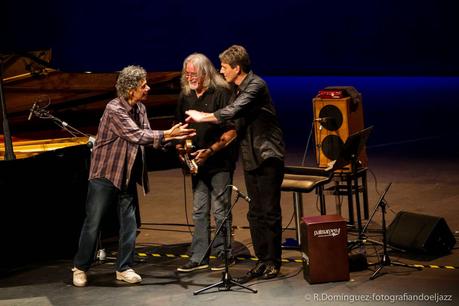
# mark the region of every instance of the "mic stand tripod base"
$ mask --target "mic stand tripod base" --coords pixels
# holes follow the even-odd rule
[[[396,262],[392,262],[387,254],[383,254],[381,257],[378,268],[375,271],[369,279],[372,280],[373,280],[379,276],[381,275],[381,270],[386,266],[397,266],[409,268],[418,270],[422,270],[422,268],[420,267],[412,266],[407,264]]]
[[[208,248],[204,254],[207,254],[215,241],[215,240],[221,231],[224,238],[223,241],[225,248],[223,253],[225,266],[225,270],[222,274],[222,279],[218,282],[193,292],[193,296],[212,288],[218,287],[218,291],[231,291],[231,286],[237,286],[248,290],[253,293],[257,293],[257,290],[250,288],[239,283],[233,280],[229,272],[229,268],[228,255],[229,250],[227,249],[228,243],[228,226],[227,222],[230,214],[233,208],[237,202],[240,196],[238,195],[234,201],[232,205],[227,211],[220,225],[216,231],[213,239],[209,244]],[[200,261],[200,264],[203,260],[204,256]]]
[[[206,287],[193,292],[193,295],[196,295],[204,291],[217,287],[219,291],[231,291],[231,287],[233,286],[237,286],[248,290],[254,293],[257,293],[257,290],[255,289],[250,288],[239,283],[233,280],[229,273],[225,271],[225,272],[222,273],[222,280],[214,284],[210,285]]]
[[[370,278],[370,280],[374,280],[376,278],[381,275],[380,273],[382,269],[386,266],[390,266],[391,265],[396,266],[400,266],[409,268],[413,268],[420,271],[420,267],[411,266],[403,263],[391,262],[390,258],[388,254],[388,250],[386,228],[386,217],[385,219],[386,212],[386,208],[387,204],[384,198],[392,183],[389,183],[380,197],[374,210],[372,215],[365,226],[364,230],[366,230],[370,221],[380,206],[381,210],[382,224],[381,223],[383,237],[382,238],[383,254],[381,257],[378,268],[375,271]]]

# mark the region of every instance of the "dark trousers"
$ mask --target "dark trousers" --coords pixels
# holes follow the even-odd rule
[[[280,202],[281,192],[281,186],[283,178],[284,162],[276,158],[269,158],[262,163],[260,167],[252,171],[244,171],[246,187],[249,196],[252,200],[249,206],[249,210],[247,216],[249,222],[251,235],[255,253],[259,260],[265,263],[273,264],[280,268],[281,262],[282,219]]]
[[[117,257],[116,270],[122,272],[132,267],[134,257],[136,233],[137,230],[135,196],[136,188],[135,183],[131,184],[126,191],[121,191],[114,186],[109,180],[103,178],[90,180],[88,184],[88,192],[86,204],[86,217],[81,232],[78,251],[74,259],[74,266],[81,270],[87,271],[90,267],[94,259],[100,228],[102,218],[111,205],[117,205],[117,211],[120,225],[119,234],[119,248]]]

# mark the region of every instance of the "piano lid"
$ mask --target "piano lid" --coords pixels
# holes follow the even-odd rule
[[[25,54],[17,54],[3,57],[4,67],[3,87],[8,119],[13,140],[24,140],[69,137],[70,135],[58,127],[52,122],[34,117],[28,120],[30,109],[36,101],[42,106],[48,104],[47,109],[55,116],[86,133],[94,135],[97,130],[98,123],[107,102],[116,96],[115,84],[118,72],[98,73],[85,72],[77,73],[69,73],[56,70],[47,65],[51,57],[51,51],[37,51]],[[165,129],[170,127],[175,113],[175,108],[180,88],[180,72],[147,72],[147,81],[151,88],[148,98],[145,102],[153,129]]]

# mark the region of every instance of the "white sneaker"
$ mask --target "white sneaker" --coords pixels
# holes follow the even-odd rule
[[[73,282],[74,286],[78,287],[82,287],[86,286],[87,282],[87,276],[85,272],[85,271],[80,270],[75,267],[73,269],[72,267],[73,275]]]
[[[128,283],[140,283],[142,280],[141,276],[138,274],[132,269],[129,269],[122,272],[120,272],[116,271],[116,279],[119,280],[124,281]]]

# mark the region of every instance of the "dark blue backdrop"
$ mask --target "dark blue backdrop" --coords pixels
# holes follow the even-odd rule
[[[366,125],[375,125],[375,131],[369,140],[375,149],[387,144],[414,143],[415,150],[426,147],[424,140],[429,139],[428,145],[432,150],[449,154],[451,146],[458,147],[456,126],[459,101],[457,93],[459,86],[459,49],[457,41],[459,35],[458,0],[430,0],[316,1],[306,0],[258,1],[236,0],[231,2],[170,0],[164,1],[140,0],[113,1],[77,0],[63,1],[51,0],[37,1],[5,0],[1,2],[1,51],[30,50],[52,48],[53,56],[52,65],[64,71],[115,71],[129,64],[140,64],[150,71],[180,70],[182,61],[189,53],[197,51],[207,54],[218,67],[218,53],[230,45],[236,43],[245,45],[251,54],[254,71],[267,79],[285,131],[288,148],[305,146],[312,116],[312,99],[319,89],[333,85],[348,85],[356,87],[363,95],[363,99]]]
[[[235,42],[245,45],[251,53],[255,70],[261,74],[300,75],[322,74],[457,74],[459,70],[459,48],[456,41],[459,36],[458,2],[454,0],[425,0],[321,1],[301,0],[263,1],[234,0],[229,2],[172,0],[163,1],[141,0],[108,1],[78,0],[61,1],[53,0],[34,1],[12,0],[2,0],[2,50],[53,48],[53,65],[65,71],[114,71],[128,64],[137,63],[153,71],[178,70],[184,57],[194,51],[204,52],[216,62],[219,52]]]
[[[365,126],[374,125],[374,130],[368,141],[368,149],[371,154],[397,152],[414,157],[426,155],[454,159],[459,158],[459,132],[458,128],[459,100],[459,77],[414,76],[318,76],[296,77],[268,76],[266,80],[269,85],[276,106],[285,135],[288,151],[296,152],[306,149],[307,139],[311,129],[313,107],[312,100],[319,90],[329,86],[354,86],[362,95]],[[313,160],[312,149],[308,153],[309,161]]]

